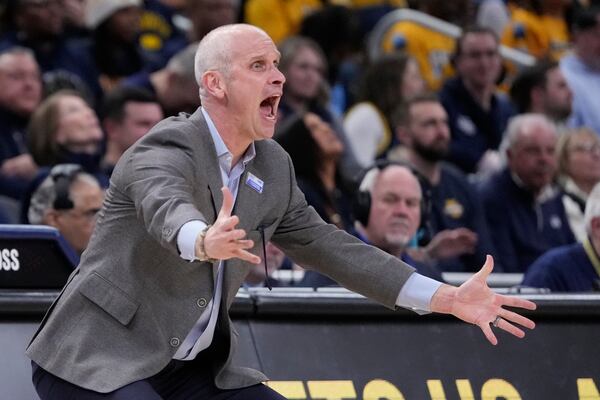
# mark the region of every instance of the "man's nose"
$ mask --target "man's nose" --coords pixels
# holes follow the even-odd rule
[[[282,85],[285,83],[286,79],[284,75],[278,68],[274,68],[273,70],[273,74],[272,78],[271,83],[275,85]]]

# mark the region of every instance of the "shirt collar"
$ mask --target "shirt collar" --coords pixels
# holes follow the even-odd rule
[[[540,204],[552,198],[557,194],[557,189],[551,184],[546,185],[534,199],[535,203]],[[533,198],[533,193],[528,189],[518,175],[509,169],[511,177],[516,186],[522,190],[532,195]]]
[[[211,118],[205,109],[201,107],[201,111],[205,119],[215,146],[216,153],[219,160],[219,165],[228,172],[232,170],[231,160],[232,162],[232,155],[225,144]],[[245,166],[254,158],[256,154],[254,142],[252,142],[245,152],[241,160],[242,164]]]

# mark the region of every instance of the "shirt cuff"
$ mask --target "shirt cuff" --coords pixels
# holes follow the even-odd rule
[[[441,282],[432,279],[414,272],[408,279],[401,289],[396,301],[396,305],[405,308],[407,308],[419,314],[423,314],[431,312],[430,305],[432,297],[442,284]]]
[[[199,220],[191,220],[193,221],[186,222],[180,229],[177,236],[177,243],[180,253],[180,257],[191,262],[197,259],[195,253],[195,246],[196,238],[207,225],[207,224]]]

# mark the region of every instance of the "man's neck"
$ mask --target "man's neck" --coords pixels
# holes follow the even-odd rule
[[[463,79],[463,83],[467,91],[472,97],[477,104],[481,106],[485,111],[490,110],[491,106],[492,97],[494,92],[494,86],[477,86],[468,81],[464,80]]]
[[[219,134],[233,158],[231,165],[236,165],[248,148],[252,142],[252,140],[245,138],[242,134],[232,122],[231,116],[219,107],[205,107],[205,109],[215,126]]]
[[[437,185],[441,178],[441,170],[439,162],[431,162],[423,158],[416,153],[413,149],[409,149],[407,153],[407,157],[409,162],[416,168],[418,172],[425,176],[432,185]]]
[[[103,165],[112,165],[112,166],[116,165],[123,152],[120,149],[118,145],[111,141],[110,141],[108,142],[107,143],[107,147],[105,155],[102,162]]]

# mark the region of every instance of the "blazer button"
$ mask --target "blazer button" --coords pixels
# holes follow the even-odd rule
[[[207,300],[204,298],[199,298],[197,301],[197,306],[200,308],[205,308],[207,304]]]
[[[178,347],[180,344],[180,339],[176,337],[174,337],[170,339],[170,345],[173,347]]]

